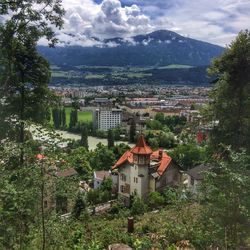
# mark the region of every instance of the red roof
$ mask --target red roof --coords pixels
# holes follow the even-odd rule
[[[151,160],[157,160],[159,164],[157,168],[157,173],[161,176],[166,170],[169,167],[172,160],[172,159],[167,153],[160,149],[161,150],[153,151],[150,157]],[[125,152],[122,156],[116,163],[112,168],[113,169],[115,169],[122,165],[123,163],[127,162],[131,164],[133,163],[133,155],[132,150],[130,151]],[[160,152],[162,152],[162,156],[160,156]]]
[[[147,145],[143,136],[144,135],[140,135],[137,142],[136,146],[133,149],[132,147],[131,153],[135,154],[144,155],[148,155],[152,153],[152,152],[151,148]]]
[[[112,168],[113,169],[114,169],[121,165],[127,161],[130,163],[133,163],[133,153],[132,155],[131,151],[126,151],[120,158]]]
[[[41,154],[37,154],[36,157],[36,159],[41,160],[45,158],[45,155]]]
[[[167,154],[167,153],[162,150],[157,150],[156,152],[155,150],[151,156],[151,160],[159,159],[157,160],[159,160],[159,168],[158,166],[157,173],[160,175],[162,175],[168,167],[169,167],[172,160],[172,158],[168,155]],[[160,160],[159,157],[160,159],[159,155],[159,152],[162,151],[162,156]]]

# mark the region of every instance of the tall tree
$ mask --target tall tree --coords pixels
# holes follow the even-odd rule
[[[72,109],[70,113],[70,117],[69,128],[72,129],[75,127],[78,121],[78,114],[77,109]]]
[[[249,189],[250,181],[249,177],[250,175],[250,157],[244,153],[235,153],[229,152],[228,155],[227,160],[219,163],[219,165],[206,175],[203,183],[201,189],[203,196],[202,202],[203,206],[202,213],[202,221],[204,233],[204,240],[208,242],[203,244],[204,248],[216,246],[222,249],[239,249],[246,244],[249,236],[250,230],[249,231],[250,225],[249,217],[250,209],[250,203],[249,199],[250,193]]]
[[[64,11],[61,5],[61,0],[27,0],[19,1],[15,0],[11,1],[3,0],[0,4],[0,13],[8,16],[5,22],[0,27],[0,48],[2,73],[0,80],[0,98],[4,99],[1,117],[2,122],[10,121],[11,122],[15,121],[15,124],[10,124],[10,127],[16,126],[18,139],[21,144],[24,142],[25,134],[25,122],[29,120],[34,122],[43,123],[49,119],[49,115],[48,108],[51,94],[47,86],[50,78],[50,71],[48,62],[37,52],[36,47],[38,41],[44,37],[53,45],[56,41],[54,37],[53,27],[61,27],[63,22],[62,17]],[[23,154],[21,150],[20,162],[23,163]],[[6,129],[6,136],[10,130]]]
[[[211,140],[214,147],[220,143],[227,145],[231,145],[233,149],[237,151],[242,147],[243,147],[250,151],[250,108],[250,59],[250,31],[241,31],[238,36],[226,50],[222,56],[214,61],[212,66],[210,69],[210,73],[218,76],[218,80],[212,92],[211,96],[213,100],[209,106],[211,113],[210,113],[212,121],[217,122],[211,134]]]
[[[129,133],[129,140],[130,142],[134,142],[135,141],[136,131],[136,124],[134,119],[133,119],[130,126]]]
[[[59,117],[60,113],[59,115],[59,110],[57,107],[52,109],[52,114],[53,122],[55,129],[59,129],[60,127],[60,122]]]
[[[107,140],[108,142],[108,147],[109,149],[113,147],[114,147],[114,134],[113,130],[110,129],[108,132]]]
[[[84,126],[82,127],[81,136],[80,145],[84,147],[84,148],[88,150],[88,130],[86,126]]]
[[[63,108],[61,114],[62,116],[61,121],[62,119],[62,124],[61,124],[63,129],[64,128],[66,127],[66,113],[65,108]]]

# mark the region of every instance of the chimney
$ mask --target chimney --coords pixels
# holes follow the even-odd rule
[[[163,149],[159,149],[159,160],[161,160],[163,156]]]

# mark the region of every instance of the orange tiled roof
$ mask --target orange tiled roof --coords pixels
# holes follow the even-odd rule
[[[167,154],[167,153],[162,150],[162,158],[160,160],[159,157],[159,153],[161,150],[156,150],[158,151],[154,151],[151,156],[151,160],[158,159],[159,159],[159,163],[160,163],[158,169],[157,168],[157,173],[160,175],[162,175],[168,167],[169,167],[172,160],[172,158],[168,155]]]
[[[166,170],[169,167],[172,160],[172,158],[171,157],[167,155],[167,153],[162,150],[162,156],[160,159],[160,154],[159,156],[161,150],[153,151],[150,157],[151,160],[157,160],[159,161],[159,165],[157,169],[157,173],[161,176]],[[122,156],[116,163],[112,168],[113,170],[117,168],[127,161],[128,163],[132,164],[133,162],[133,155],[132,150],[130,151],[125,152]]]
[[[126,151],[120,158],[112,168],[113,169],[117,168],[118,167],[127,161],[130,163],[133,163],[133,153],[132,155],[131,151]]]
[[[132,147],[131,153],[135,154],[144,155],[142,154],[147,155],[148,155],[152,153],[152,152],[151,148],[147,145],[143,136],[144,135],[140,135],[137,142],[136,146],[133,149]]]

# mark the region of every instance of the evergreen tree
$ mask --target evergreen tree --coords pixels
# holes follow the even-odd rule
[[[88,150],[88,130],[86,126],[84,126],[82,127],[81,136],[80,145],[84,147],[84,148]]]
[[[129,141],[131,142],[135,142],[136,130],[136,124],[134,119],[133,118],[131,125],[130,124],[129,137]]]
[[[70,117],[69,128],[72,130],[76,125],[78,121],[78,113],[76,109],[72,109],[70,113]]]
[[[53,122],[55,129],[59,129],[60,127],[60,121],[59,117],[60,115],[59,110],[57,107],[52,109],[52,114]]]
[[[110,130],[109,129],[107,138],[108,142],[108,147],[109,149],[113,147],[114,147],[114,135],[113,130]]]
[[[79,192],[76,199],[73,209],[72,213],[75,218],[79,219],[79,218],[81,215],[84,210],[85,212],[86,206],[86,202],[85,198],[82,193]]]
[[[62,128],[66,128],[66,113],[65,108],[63,108],[61,113],[62,117],[61,119],[62,121]]]
[[[218,80],[212,92],[211,96],[213,100],[209,107],[211,117],[209,118],[214,122],[219,122],[215,125],[211,135],[211,142],[216,149],[218,144],[222,143],[226,145],[231,145],[233,149],[237,151],[242,147],[243,147],[250,151],[250,103],[250,34],[249,30],[244,32],[240,32],[238,36],[226,50],[222,56],[214,61],[213,65],[210,69],[210,73],[218,76]]]

